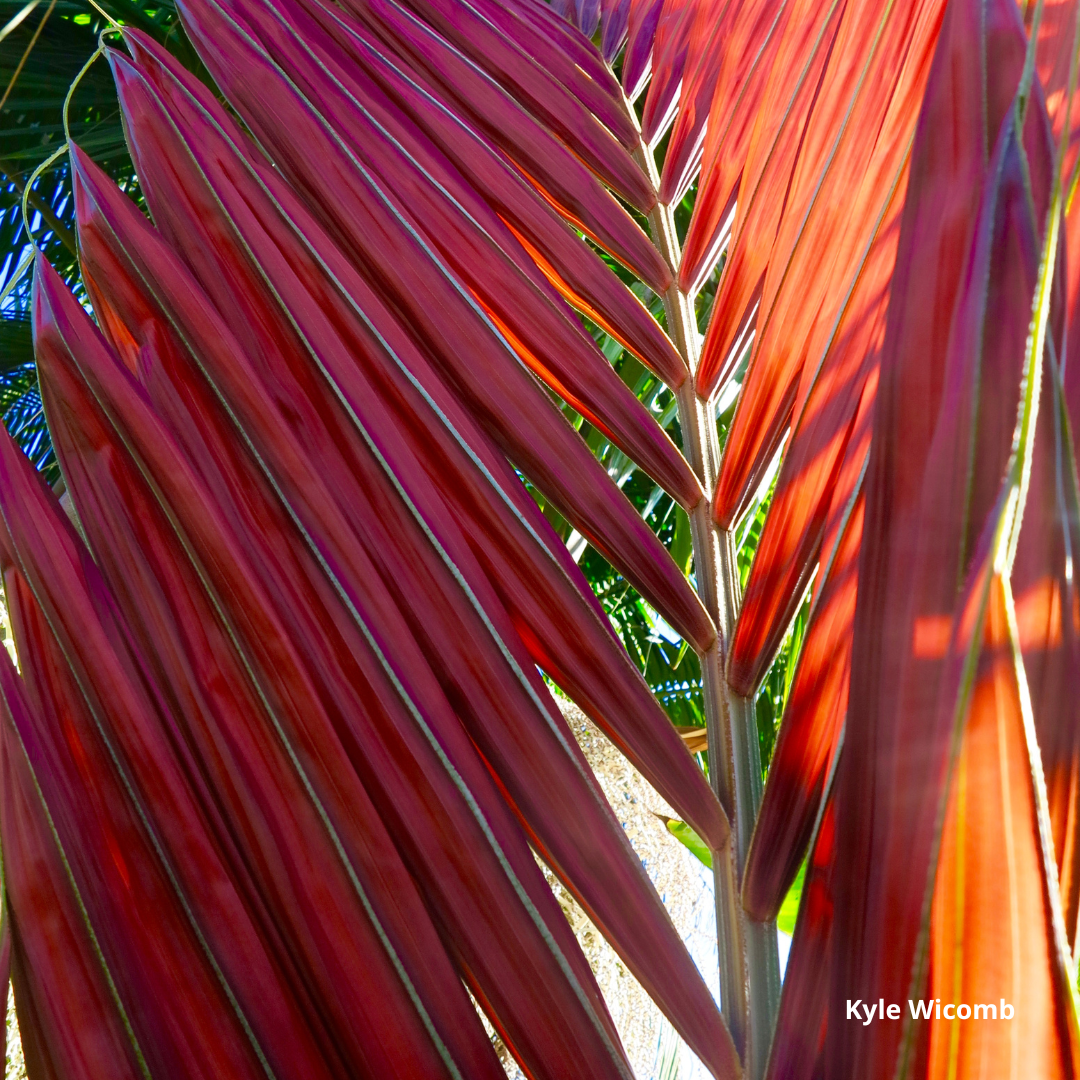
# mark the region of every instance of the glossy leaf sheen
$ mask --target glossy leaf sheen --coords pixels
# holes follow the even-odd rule
[[[850,679],[851,637],[858,583],[858,557],[862,534],[864,506],[861,499],[853,509],[824,581],[818,588],[771,761],[767,782],[747,860],[742,892],[744,907],[757,919],[774,919],[798,871],[814,830],[831,768],[834,764],[847,711]]]
[[[325,370],[340,393],[353,384],[359,375],[349,353],[343,349],[339,335],[345,330],[363,347],[361,354],[371,357],[371,362],[381,364],[399,385],[403,382],[402,375],[410,373],[410,368],[420,376],[425,386],[431,386],[442,409],[451,411],[451,415],[461,415],[460,406],[455,410],[439,384],[430,378],[419,356],[403,342],[400,330],[380,316],[380,307],[355,279],[349,293],[355,298],[362,298],[365,317],[378,319],[386,342],[399,353],[397,357],[387,349],[379,349],[370,338],[370,332],[362,325],[353,325],[346,304],[330,290],[317,268],[311,266],[311,274],[303,287],[292,279],[284,268],[276,271],[280,295],[296,297],[296,305],[288,305],[294,317],[312,327],[318,327],[321,321],[311,313],[323,309],[337,313],[337,330],[328,337],[329,327],[321,331],[319,340],[307,333],[308,349],[321,341],[325,344],[315,352],[321,363],[332,365]],[[222,295],[233,293],[234,301],[222,304],[222,314],[230,319],[236,308],[232,305],[253,305],[253,309],[260,312],[258,318],[233,323],[237,332],[251,341],[256,354],[269,356],[282,355],[281,364],[291,363],[294,372],[300,372],[305,382],[314,387],[311,392],[316,394],[316,401],[328,394],[313,372],[309,372],[310,361],[299,359],[300,345],[296,344],[292,334],[284,327],[284,313],[279,310],[275,315],[275,305],[254,274],[254,269],[243,260],[218,265],[216,256],[209,256],[209,252],[225,252],[229,250],[224,241],[218,241],[214,246],[189,244],[188,249],[205,280],[213,285],[211,294],[226,290]],[[664,782],[674,797],[677,790],[705,793],[705,784],[700,779],[690,760],[683,754],[678,754],[675,759],[683,778],[678,784]],[[546,642],[545,646],[567,672],[588,671],[588,665],[574,659],[575,648],[571,647],[557,649],[551,639],[536,627],[533,632]],[[678,746],[654,705],[650,702],[653,719],[651,726],[650,742],[654,748],[667,730],[667,745],[673,748]],[[711,796],[699,795],[699,808],[690,815],[693,820],[705,824],[716,811],[715,803]],[[192,215],[182,228],[177,229],[175,235],[185,243],[184,237],[194,237],[200,228],[199,221],[212,220],[205,215]],[[267,240],[261,231],[266,227],[257,223],[255,219],[249,218],[246,233],[247,243],[267,245]],[[275,322],[282,324],[282,333],[274,339],[252,337],[253,327]],[[348,280],[348,272],[340,257],[334,258],[332,246],[325,244],[322,250],[331,254],[331,265],[339,281]],[[499,470],[497,461],[489,452],[487,456],[492,470],[498,469],[493,475],[503,475],[502,491],[515,490],[504,464]],[[310,265],[310,257],[304,254],[301,245],[288,240],[293,251],[292,267]],[[357,390],[346,395],[362,416],[370,391]],[[383,444],[383,453],[389,454],[392,461],[400,436],[388,429]],[[178,213],[181,205],[181,192],[175,191],[176,198],[163,200],[170,214]],[[302,305],[301,301],[309,294],[303,289],[314,289],[320,301],[314,307]],[[706,826],[704,834],[722,843],[723,832],[717,834],[715,819]],[[327,445],[326,436],[319,436],[319,426],[312,420],[308,438],[320,438]],[[294,221],[305,222],[303,212],[294,204],[290,212]],[[586,639],[591,632],[583,628],[571,635],[569,646],[573,639]],[[614,724],[620,710],[603,711],[608,724]],[[234,282],[247,279],[252,285],[246,292],[238,291]],[[303,235],[317,236],[317,226],[308,221]],[[349,436],[346,431],[335,443],[339,448],[346,439],[356,439],[355,435]],[[288,197],[286,190],[277,183],[277,194],[282,200]],[[278,216],[272,213],[267,219],[269,227],[274,227]],[[279,390],[282,401],[290,401],[292,394]],[[279,233],[278,243],[287,242],[288,233]],[[453,441],[446,441],[447,453],[454,453]],[[218,189],[223,196],[229,195],[230,188],[226,186]],[[528,506],[528,501],[520,496],[517,507]],[[640,704],[626,715],[633,716],[642,709]],[[243,204],[232,195],[233,205],[242,208]],[[559,550],[553,537],[548,549]],[[406,357],[410,366],[402,368],[401,357]],[[265,171],[259,175],[270,182],[270,174]],[[474,440],[483,451],[484,439]],[[531,513],[534,520],[540,518],[533,507]],[[436,463],[441,455],[436,452],[431,460]],[[339,453],[328,444],[327,453]],[[622,670],[629,665],[620,657]],[[415,425],[413,430],[423,430],[423,425]],[[563,554],[562,560],[564,567],[569,561]],[[456,454],[460,459],[461,449],[456,448]],[[435,502],[436,513],[442,504]],[[619,737],[626,741],[626,734]],[[692,787],[686,786],[696,780]],[[178,154],[174,160],[181,160]],[[546,569],[546,563],[540,563]]]
[[[905,164],[944,9],[942,0],[927,0],[909,7],[862,5],[845,13],[807,125],[762,288],[754,350],[728,440],[714,503],[714,517],[724,525],[742,515],[792,421],[797,423],[810,386],[836,361],[837,323],[841,354],[846,328],[873,321],[886,296],[893,233],[885,217],[905,174]],[[708,386],[730,349],[714,320],[703,349],[698,386]],[[875,250],[874,239],[884,223],[886,232]],[[849,416],[857,404],[848,396]],[[824,267],[818,253],[828,250]],[[884,75],[899,69],[898,79]],[[852,175],[860,178],[853,192]]]
[[[3,797],[0,806],[0,831],[4,842],[6,902],[19,912],[34,913],[15,931],[12,971],[24,1058],[33,1074],[51,1078],[59,1075],[85,1080],[104,1075],[126,1078],[140,1077],[137,1057],[115,1007],[98,957],[94,952],[37,789],[24,744],[37,749],[36,733],[42,723],[32,715],[21,680],[6,652],[0,659],[0,690],[4,702],[3,749]]]
[[[485,753],[491,761],[504,761],[507,756],[516,754],[515,746],[521,745],[523,752],[516,765],[509,766],[502,775],[531,823],[530,828],[538,830],[545,836],[545,842],[558,858],[559,864],[565,857],[569,878],[575,881],[593,899],[590,903],[600,916],[608,908],[612,913],[611,918],[615,919],[613,927],[618,925],[618,909],[612,908],[604,897],[617,895],[626,888],[625,884],[618,890],[603,889],[594,894],[589,892],[588,878],[594,873],[585,867],[598,867],[610,858],[614,858],[619,846],[618,839],[621,839],[621,832],[610,817],[605,819],[611,823],[598,832],[595,824],[590,828],[583,822],[575,822],[575,828],[578,832],[578,842],[587,837],[590,845],[600,843],[600,833],[608,831],[609,841],[599,847],[587,858],[579,861],[566,846],[566,841],[560,841],[557,834],[551,834],[549,827],[553,822],[545,823],[543,819],[548,816],[544,810],[550,803],[550,799],[537,798],[528,793],[531,776],[546,769],[550,779],[545,781],[550,792],[552,783],[561,786],[570,781],[575,772],[581,777],[583,765],[580,761],[567,774],[564,770],[562,779],[558,779],[558,773],[551,773],[551,769],[558,759],[558,753],[553,759],[550,751],[541,751],[533,744],[529,750],[524,748],[546,731],[550,731],[551,718],[540,722],[539,728],[523,728],[520,723],[513,723],[507,728],[504,719],[506,711],[494,703],[506,699],[497,695],[489,711],[483,704],[491,691],[482,685],[470,688],[461,684],[461,679],[468,679],[470,670],[476,665],[475,650],[472,659],[466,660],[463,654],[460,662],[453,659],[466,648],[474,648],[486,636],[483,630],[479,630],[464,634],[459,630],[449,630],[443,640],[443,644],[437,648],[433,654],[441,658],[440,662],[446,664],[445,677],[455,685],[462,686],[455,693],[457,700],[470,703],[479,713],[475,720],[489,725],[494,723],[499,732],[496,736],[494,729],[484,736]],[[302,482],[290,482],[289,489],[292,493],[290,500],[303,511],[304,502],[310,500],[310,493],[322,486],[310,477]],[[396,569],[387,573],[387,581],[399,588],[404,586],[415,572],[409,560],[398,565]],[[239,376],[231,384],[233,388],[227,394],[232,400],[234,410],[243,404],[242,393],[249,380]],[[401,536],[392,539],[388,537],[370,550],[374,553],[379,551],[383,559],[401,543]],[[273,462],[273,455],[281,453],[276,440],[267,443],[260,440],[260,453],[265,456],[268,452]],[[687,776],[694,778],[695,774],[692,763],[681,746],[676,744],[678,753],[686,764],[684,771]],[[339,574],[343,573],[350,561],[337,554],[332,560]],[[283,400],[290,401],[290,411],[294,411],[300,400],[295,391],[289,391]],[[395,446],[396,438],[383,443],[383,450],[391,454],[391,458],[400,452]],[[510,693],[511,697],[520,694],[520,690],[514,690],[514,681],[508,683],[503,679],[503,693]],[[465,566],[470,565],[464,550],[459,545],[455,559]],[[457,587],[448,582],[439,590],[439,594],[454,595]],[[346,479],[347,473],[340,476],[341,494],[343,498],[351,485]],[[251,426],[254,419],[249,406],[245,406],[249,419],[244,421],[245,428],[254,433],[255,429]],[[228,376],[218,365],[226,357],[222,356],[215,363],[215,379]],[[359,409],[370,396],[370,392],[357,395],[354,400]],[[314,520],[308,528],[318,535],[325,533],[325,526],[317,526]],[[171,298],[177,294],[176,284],[163,291],[163,296]],[[328,297],[326,303],[318,305],[312,310],[317,311],[329,305],[328,310],[332,310],[335,304]],[[185,319],[186,332],[198,332],[198,323],[188,323]],[[668,732],[677,740],[677,735],[663,717],[658,714],[657,719],[667,725]],[[342,432],[338,445],[347,443],[350,437],[346,428]],[[430,563],[430,557],[418,552],[415,557],[417,561]],[[207,346],[213,351],[211,340],[204,337],[205,344],[200,351],[206,356]],[[526,700],[522,702],[523,716],[533,711]],[[585,802],[581,802],[582,794],[575,797],[581,806],[586,805],[594,796],[584,796]],[[471,576],[472,584],[478,588],[482,586],[482,578]],[[209,318],[212,324],[217,317],[206,313],[202,317],[203,323]],[[703,805],[707,807],[711,803],[715,808],[715,800],[706,792],[708,799]],[[717,834],[715,829],[706,828],[705,834],[714,836],[727,834]],[[338,369],[343,378],[349,374],[348,366]],[[489,608],[490,614],[495,615],[497,611],[497,604],[492,603]],[[128,238],[125,242],[129,247],[133,240],[128,226]],[[654,950],[654,955],[667,954],[670,950]],[[598,922],[604,925],[608,916],[598,917]],[[365,576],[361,574],[355,585],[361,585]],[[634,935],[626,935],[625,941],[635,941]],[[521,668],[527,672],[529,665],[526,659]],[[451,533],[444,533],[440,526],[444,542]],[[423,489],[410,484],[414,493]],[[642,929],[636,931],[637,939],[641,939]],[[429,626],[424,632],[429,634],[435,631]],[[561,724],[561,718],[554,718],[554,724]],[[606,847],[610,855],[600,855]],[[623,866],[633,866],[633,862],[623,862]],[[285,377],[285,372],[279,372],[278,379]],[[275,468],[282,483],[282,475],[279,469]],[[412,606],[408,601],[404,601],[406,609]],[[259,293],[253,289],[251,295],[255,297]],[[707,811],[715,816],[717,809]],[[610,635],[605,634],[606,640],[611,641]],[[564,805],[567,799],[563,799],[558,803]],[[613,846],[611,842],[612,837],[617,838]],[[303,317],[310,321],[310,313]],[[699,791],[703,787],[698,779]],[[314,435],[318,429],[310,429]],[[508,733],[514,733],[508,741]],[[241,392],[241,397],[237,399],[236,394]],[[580,867],[578,871],[573,870],[574,866]],[[121,199],[118,209],[124,204]],[[128,215],[134,213],[129,209]],[[323,355],[331,356],[332,352]],[[265,420],[258,423],[266,424]],[[288,337],[284,335],[282,341]]]
[[[679,630],[697,644],[710,641],[714,633],[702,606],[648,528],[613,484],[577,435],[541,396],[531,379],[504,348],[493,343],[495,369],[480,370],[472,361],[476,346],[483,344],[453,318],[439,318],[440,308],[425,298],[429,287],[461,311],[461,295],[450,290],[447,278],[422,274],[423,264],[398,260],[382,264],[387,270],[404,278],[389,300],[407,303],[411,328],[428,326],[424,348],[438,348],[435,358],[442,374],[462,402],[517,463],[599,549],[610,557]],[[252,178],[253,165],[230,150],[221,161],[236,175],[242,190],[268,184],[279,199],[292,199],[278,180],[264,168]],[[345,307],[368,292],[327,239],[316,249],[337,261],[334,275],[340,282],[345,274],[354,281],[345,294]],[[206,137],[223,138],[182,94],[173,108],[184,108]],[[206,183],[196,179],[183,198],[197,197],[208,205],[195,216],[212,222],[220,211],[211,208],[208,195],[198,195]],[[194,235],[185,224],[170,234],[179,245],[190,243],[192,259],[206,258],[192,242]],[[322,233],[313,221],[288,242],[298,249],[308,245],[307,237]],[[142,137],[172,139],[167,127],[155,121]],[[156,168],[151,155],[144,170],[152,207],[154,182],[148,170]],[[227,135],[233,124],[218,110],[214,122]],[[169,220],[170,200],[157,207],[160,224]],[[179,165],[191,158],[189,149],[173,155]],[[282,225],[291,236],[299,209],[289,212],[294,223]],[[636,566],[625,565],[623,553],[635,553]],[[279,211],[268,207],[269,221],[279,221]],[[635,536],[633,546],[621,541],[618,534]],[[460,344],[448,349],[447,336],[452,333]],[[358,234],[373,246],[375,237],[361,230]],[[241,199],[236,212],[250,214]],[[227,274],[225,288],[236,288]],[[374,305],[364,301],[361,306],[365,312]],[[592,475],[592,488],[581,481]],[[231,135],[233,145],[243,145]]]
[[[31,1077],[488,1077],[503,1074],[474,1003],[530,1078],[629,1080],[630,1067],[594,977],[536,861],[543,859],[714,1076],[821,1079],[1076,1075],[1080,1049],[1069,963],[1080,920],[1080,607],[1072,564],[1080,544],[1080,488],[1073,435],[1079,416],[1077,213],[1063,221],[1015,552],[1000,549],[1018,401],[1056,140],[1064,132],[1066,178],[1076,158],[1079,106],[1066,101],[1077,1],[950,0],[346,0],[182,0],[178,16],[214,91],[138,30],[123,31],[128,54],[108,48],[130,151],[153,226],[78,147],[69,147],[82,277],[98,326],[44,262],[34,289],[40,389],[75,528],[10,440],[0,434],[0,562],[24,674],[0,657],[0,825],[15,923],[0,913],[0,982],[10,961]],[[752,1022],[752,1061],[741,1056],[540,674],[560,684],[675,810],[705,861],[726,866],[731,828],[682,732],[669,722],[545,513],[573,527],[699,654],[721,655],[729,693],[753,698],[812,582],[806,627],[736,898],[752,919],[772,920],[803,865],[807,876],[769,1061]],[[676,564],[619,486],[638,468],[685,511],[708,509],[727,544],[780,462],[768,509],[719,654],[715,625],[685,576],[687,520],[679,511]],[[647,409],[606,359],[616,341],[668,386],[710,401],[739,372],[740,390],[714,489],[708,491]],[[850,997],[1012,1002],[1015,1020],[850,1023]],[[671,340],[605,259],[618,260],[674,312],[717,286],[699,359]],[[682,201],[699,179],[681,256],[636,224]],[[758,961],[734,946],[754,1012],[761,1008]],[[1028,40],[1039,19],[1031,96],[1015,100]],[[629,460],[617,484],[589,449],[599,441]],[[641,162],[667,139],[658,191]]]
[[[494,328],[438,281],[439,267],[414,281],[412,295],[426,291],[438,307],[454,311],[473,347],[490,365],[514,364],[514,355],[496,340],[485,347],[497,327],[528,367],[683,501],[699,498],[699,488],[685,461],[607,362],[588,334],[546,283],[540,289],[505,255],[494,239],[452,202],[373,125],[359,111],[346,68],[311,48],[310,23],[262,16],[257,5],[189,4],[184,10],[193,37],[215,75],[254,132],[346,250],[365,253],[356,261],[373,275],[385,276],[386,255],[378,259],[367,236],[378,228],[395,248],[395,262],[411,246],[411,262],[421,266],[424,246],[431,260],[440,259],[484,309]],[[278,86],[276,71],[256,40],[273,53],[305,98]],[[247,13],[246,25],[223,15],[231,6]],[[366,189],[372,194],[353,199],[342,193]],[[408,285],[407,277],[398,288],[398,304]],[[409,232],[423,240],[409,245]],[[284,126],[270,117],[290,119]]]
[[[1015,1076],[1025,1072],[1048,1078],[1074,1076],[1076,1048],[1074,992],[1061,937],[1056,934],[1042,843],[1030,731],[1025,728],[1015,660],[1011,650],[1003,582],[995,575],[988,584],[983,640],[958,755],[953,769],[934,891],[930,948],[932,974],[926,995],[952,1002],[1008,1002],[1016,1009],[1012,1021],[979,1023],[935,1018],[929,1023],[928,1075],[948,1072],[962,1080],[984,1075],[987,1060]],[[955,684],[950,678],[944,688],[950,692]]]
[[[402,777],[440,775],[438,762],[368,742],[368,760],[382,762],[378,775],[384,786],[371,801],[350,766],[344,736],[314,696],[319,688],[298,654],[299,627],[315,621],[300,603],[292,606],[289,634],[238,548],[130,377],[86,326],[65,335],[72,352],[56,356],[43,378],[46,402],[72,492],[87,519],[89,539],[162,686],[168,687],[185,734],[238,834],[259,896],[281,937],[295,943],[292,950],[316,1010],[349,1060],[363,1060],[374,1033],[355,1021],[364,1011],[353,995],[366,977],[361,954],[340,950],[339,940],[368,940],[375,956],[384,951],[369,922],[364,902],[373,904],[382,927],[398,940],[424,1000],[441,1002],[432,1008],[454,1059],[479,1075],[493,1075],[498,1065],[463,993],[456,998],[435,988],[456,983],[417,893],[394,852],[390,833],[375,811],[381,808],[394,836],[408,835],[386,810],[389,790],[408,821],[422,821],[424,801]],[[396,698],[360,643],[353,643],[360,675],[347,714],[385,731],[391,724],[379,702]],[[446,815],[435,815],[421,836],[455,835]],[[469,845],[483,864],[483,835],[455,839]],[[152,364],[159,338],[144,345],[143,365]],[[306,860],[306,866],[282,864],[282,849]],[[428,806],[455,801],[444,783],[441,800],[429,795]],[[453,880],[430,850],[426,862],[443,870],[440,881]],[[481,880],[498,884],[503,874],[491,866]],[[527,920],[515,930],[522,946],[530,937]],[[317,656],[338,656],[331,640]],[[513,892],[502,908],[513,919]]]
[[[882,368],[874,451],[867,477],[867,506],[855,627],[849,714],[837,785],[840,867],[877,865],[873,879],[846,878],[837,899],[832,1010],[836,1013],[843,985],[871,985],[888,1000],[903,1000],[909,989],[950,734],[936,705],[959,590],[986,519],[998,499],[1015,427],[1020,379],[1038,256],[1038,227],[1049,190],[1049,133],[1041,101],[1032,101],[1024,142],[1036,204],[1033,221],[1007,87],[1018,76],[1024,42],[1015,10],[1002,5],[988,24],[987,43],[1000,51],[988,110],[952,96],[955,79],[978,78],[980,57],[953,66],[954,49],[967,50],[980,13],[964,5],[951,7],[916,143],[911,177],[919,201],[909,195],[898,255],[917,290],[929,285],[922,261],[936,256],[938,280],[947,291],[953,272],[957,297],[948,344],[936,327],[905,328],[901,320],[910,297],[894,288]],[[882,1025],[844,1034],[830,1028],[827,1060],[832,1075],[893,1068],[900,1032]],[[990,164],[977,219],[970,227],[967,206],[951,216],[929,196],[933,182],[967,169],[980,176],[985,148],[984,114],[990,122],[1006,115]],[[889,479],[892,426],[898,407],[938,420],[926,456],[913,448],[911,430],[905,431],[901,476]],[[963,105],[967,111],[933,129],[935,108],[954,110]],[[916,336],[933,350],[922,356],[910,351]],[[895,548],[887,566],[881,563],[884,536]],[[937,378],[941,369],[945,386],[928,391],[925,383]],[[902,400],[896,397],[902,378],[910,388]]]
[[[229,873],[228,858],[218,845],[229,835],[215,819],[213,802],[192,786],[184,762],[142,677],[141,659],[131,648],[108,591],[65,515],[13,443],[3,439],[0,497],[5,527],[5,577],[15,633],[36,715],[44,721],[36,732],[43,757],[35,767],[74,878],[88,908],[99,945],[123,993],[127,1013],[149,1068],[198,1077],[209,1061],[237,1076],[263,1076],[260,1053],[275,1070],[303,1069],[317,1076],[333,1075],[320,1060],[314,1031],[306,1024],[261,931]],[[384,1061],[437,1062],[407,1041],[374,1051]],[[174,1003],[168,1011],[139,1007],[163,999]],[[152,922],[138,913],[154,911]]]

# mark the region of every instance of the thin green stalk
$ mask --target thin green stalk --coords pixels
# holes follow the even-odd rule
[[[78,254],[75,236],[54,213],[49,203],[35,192],[31,191],[26,197],[29,204],[40,214],[45,225],[73,256]],[[14,165],[0,159],[0,180],[13,184],[21,200],[24,193],[25,185],[21,175]]]

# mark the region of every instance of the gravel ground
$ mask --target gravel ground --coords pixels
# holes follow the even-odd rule
[[[6,1025],[7,1045],[7,1053],[5,1067],[5,1080],[25,1080],[26,1072],[19,1035],[14,1006],[14,998],[9,986],[7,998]]]
[[[562,698],[558,701],[607,798],[713,994],[718,998],[718,968],[715,938],[712,875],[666,828],[657,815],[672,817],[674,812],[576,706]],[[639,1080],[707,1080],[708,1074],[678,1036],[628,970],[561,885],[549,879],[593,969]],[[516,1068],[508,1074],[521,1077]]]

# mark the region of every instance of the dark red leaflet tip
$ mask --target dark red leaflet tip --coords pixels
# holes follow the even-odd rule
[[[832,970],[834,907],[837,868],[836,857],[836,813],[834,801],[830,800],[823,813],[814,848],[808,861],[797,923],[790,948],[779,1012],[765,1080],[816,1080],[825,1074],[825,1039],[830,1017],[830,985]]]
[[[554,8],[542,0],[492,0],[495,4],[521,17],[559,45],[575,62],[579,67],[611,96],[618,101],[622,100],[621,88],[610,69],[589,38],[555,13]]]
[[[209,60],[221,85],[285,173],[317,211],[335,205],[329,194],[341,181],[322,182],[333,156],[344,152],[324,131],[325,147],[317,146],[315,133],[309,153],[290,156],[287,146],[304,130],[301,122],[267,125],[261,103],[276,79],[287,73],[311,103],[301,107],[310,117],[327,122],[353,155],[352,183],[378,185],[391,205],[382,212],[402,215],[472,294],[528,367],[682,502],[697,498],[700,488],[686,462],[619,377],[574,316],[549,289],[537,288],[466,208],[446,197],[438,181],[402,154],[391,137],[356,107],[364,91],[350,86],[348,72],[324,52],[311,50],[311,26],[268,14],[257,4],[223,4],[244,14],[257,43],[246,42],[213,7],[191,0],[191,6],[223,50],[227,40],[235,49],[227,59]],[[354,232],[355,214],[320,214],[341,237],[346,251],[362,248]],[[282,118],[301,106],[298,98],[284,92],[273,111]],[[372,177],[363,177],[360,169],[371,169]]]
[[[626,50],[623,57],[622,85],[627,97],[633,101],[639,96],[649,77],[654,41],[658,25],[666,0],[630,0],[628,15]]]
[[[526,110],[550,131],[597,176],[642,212],[647,212],[655,203],[655,192],[644,173],[624,147],[575,101],[565,94],[553,93],[554,100],[545,100],[542,92],[527,85],[530,73],[551,82],[533,62],[512,64],[501,57],[508,43],[495,35],[489,35],[479,62],[474,51],[477,45],[469,44],[469,58],[477,67],[476,75],[488,82],[488,91],[482,97],[504,111],[509,107]],[[351,0],[348,9],[379,32],[389,32],[406,52],[458,52],[458,48],[432,26],[418,19],[393,0]],[[493,67],[499,79],[508,79],[515,92],[510,96],[484,68]],[[463,81],[457,85],[465,89]]]
[[[830,770],[834,763],[847,711],[852,630],[858,583],[858,559],[863,527],[863,502],[860,498],[817,592],[770,765],[766,787],[747,858],[742,891],[744,905],[753,917],[763,920],[775,918],[803,860],[814,829]]]
[[[439,29],[465,52],[492,69],[491,52],[484,47],[492,25],[595,115],[629,152],[638,146],[638,133],[623,104],[621,92],[608,71],[592,51],[593,63],[582,62],[591,50],[591,43],[580,49],[573,49],[567,39],[570,35],[556,35],[549,27],[542,30],[515,5],[499,3],[495,0],[471,0],[469,5],[480,18],[472,18],[468,8],[454,7],[452,16],[447,6],[434,0],[406,0],[414,12]],[[581,18],[595,21],[599,15],[599,0],[582,0]],[[501,81],[512,91],[521,85],[523,64],[511,62],[513,82]],[[512,61],[515,53],[507,48],[504,55]],[[553,97],[549,104],[558,107]],[[583,36],[592,37],[591,29]],[[463,18],[468,25],[462,29]]]
[[[487,72],[554,132],[612,188],[646,212],[656,201],[645,174],[629,154],[638,143],[637,132],[620,100],[594,92],[590,86],[575,76],[575,69],[552,50],[545,54],[551,65],[534,63],[526,50],[517,48],[485,20],[475,17],[469,7],[452,6],[445,0],[408,0],[409,7]],[[583,7],[599,0],[581,0]],[[557,75],[563,75],[567,82],[558,82]],[[596,117],[590,116],[586,108],[591,108]],[[607,132],[596,121],[607,126]]]
[[[438,38],[423,34],[418,38],[409,33],[410,25],[397,8],[382,7],[370,14],[366,5],[348,8],[344,15],[336,9],[321,5],[346,28],[346,37],[361,32],[380,42],[380,48],[436,94],[484,137],[500,148],[558,211],[655,288],[670,285],[671,273],[651,242],[622,206],[603,187],[580,160],[539,123]]]
[[[529,255],[568,300],[637,354],[675,389],[685,380],[686,372],[682,359],[644,307],[588,245],[580,240],[551,206],[493,144],[461,118],[445,110],[423,85],[379,49],[378,43],[342,11],[330,12],[317,3],[281,3],[271,6],[304,27],[304,41],[332,60],[336,73],[421,164],[477,216],[493,236],[506,238],[508,229],[528,252],[520,251],[520,262],[532,266]],[[653,277],[650,269],[637,265],[635,272],[659,293],[667,286]],[[139,57],[137,33],[128,31],[134,55]],[[511,236],[506,247],[512,253],[516,246]],[[646,244],[645,250],[656,260],[655,249]]]

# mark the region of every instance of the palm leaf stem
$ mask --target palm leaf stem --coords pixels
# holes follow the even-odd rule
[[[680,246],[672,206],[657,202],[649,217],[653,240],[676,279],[663,297],[668,333],[691,373],[676,394],[684,454],[704,487],[705,497],[689,511],[697,590],[717,628],[718,638],[709,651],[700,657],[711,783],[733,824],[734,842],[713,861],[722,1012],[744,1062],[745,1074],[753,1080],[763,1077],[779,1005],[780,981],[775,924],[750,921],[739,900],[741,876],[763,792],[754,700],[735,693],[725,679],[725,651],[738,615],[742,594],[732,533],[718,530],[712,522],[711,507],[721,461],[713,403],[698,396],[694,380],[700,356],[700,340],[692,295],[678,288]],[[635,155],[658,192],[660,183],[654,155],[643,142]],[[635,113],[627,101],[627,112],[636,123]]]
[[[48,202],[31,190],[26,197],[28,202],[40,215],[45,225],[73,255],[77,255],[76,241],[73,232],[57,217]],[[0,182],[9,183],[15,187],[21,200],[24,195],[25,183],[22,178],[21,173],[15,166],[0,158]]]
[[[49,6],[42,17],[19,61],[0,99],[0,110],[6,103],[39,37],[55,7],[57,0],[51,0]]]

